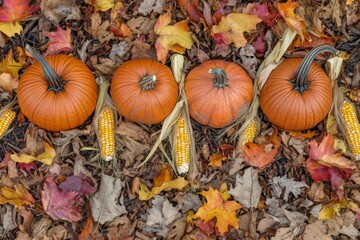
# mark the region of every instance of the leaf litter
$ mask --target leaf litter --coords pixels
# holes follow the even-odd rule
[[[146,164],[141,165],[157,139],[161,124],[150,126],[133,123],[120,117],[116,129],[118,158],[109,164],[100,161],[91,118],[78,128],[58,133],[51,133],[38,128],[29,122],[15,105],[18,114],[10,130],[0,141],[0,205],[2,225],[0,229],[1,239],[152,239],[158,237],[166,239],[243,239],[247,238],[258,239],[359,239],[360,216],[359,163],[350,160],[344,139],[330,115],[320,124],[308,131],[300,132],[287,132],[272,126],[260,112],[261,131],[254,144],[249,144],[241,155],[236,149],[236,143],[231,141],[234,127],[219,138],[217,130],[205,127],[192,121],[197,150],[193,170],[188,176],[179,176],[166,164],[170,143],[165,139]],[[17,92],[18,79],[30,64],[35,63],[23,51],[23,42],[31,43],[45,55],[60,53],[78,57],[96,74],[102,73],[110,79],[118,65],[130,59],[145,57],[160,61],[167,65],[172,54],[179,53],[185,56],[184,73],[208,59],[223,59],[239,63],[261,85],[271,71],[284,58],[302,56],[311,48],[324,43],[337,46],[344,61],[340,82],[345,91],[355,97],[358,85],[359,59],[358,39],[359,21],[357,1],[321,1],[295,0],[267,2],[253,1],[155,1],[151,0],[131,1],[91,0],[82,1],[66,0],[45,1],[2,1],[0,8],[0,109],[14,99]],[[319,55],[316,62],[323,67],[326,57]]]

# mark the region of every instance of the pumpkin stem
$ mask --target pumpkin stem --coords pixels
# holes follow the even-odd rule
[[[228,83],[228,79],[225,71],[221,68],[213,68],[209,70],[210,75],[211,74],[215,74],[215,78],[213,79],[214,83],[214,86],[218,88],[224,88],[226,87]]]
[[[64,86],[66,82],[57,75],[53,69],[41,54],[33,48],[28,45],[25,45],[25,50],[29,52],[36,60],[40,62],[41,65],[44,72],[45,78],[47,79],[48,83],[48,90],[53,91],[57,93],[64,90]]]
[[[333,53],[334,54],[338,54],[338,51],[333,47],[329,45],[321,45],[309,51],[300,64],[295,74],[294,79],[292,83],[294,86],[294,90],[298,90],[301,94],[304,90],[306,90],[309,83],[307,80],[308,75],[311,65],[317,54],[324,51]]]
[[[154,89],[157,82],[156,80],[156,76],[154,75],[147,75],[143,77],[142,77],[139,83],[140,87],[141,85],[142,90],[152,90]]]

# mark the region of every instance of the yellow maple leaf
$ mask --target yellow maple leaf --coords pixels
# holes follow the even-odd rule
[[[210,187],[208,191],[203,191],[199,193],[207,199],[207,203],[200,207],[193,217],[194,218],[201,218],[205,222],[206,222],[216,217],[216,226],[220,234],[224,235],[228,230],[229,225],[237,229],[239,228],[238,222],[238,218],[236,216],[236,211],[240,209],[241,205],[235,201],[230,201],[224,200],[222,196],[227,196],[217,190]]]
[[[13,52],[11,49],[10,51],[7,55],[0,63],[0,73],[10,73],[13,78],[17,78],[19,77],[18,72],[23,66],[21,63],[17,62],[14,59]]]
[[[191,49],[192,45],[193,45],[194,41],[189,31],[188,23],[188,19],[182,21],[177,23],[172,26],[169,25],[171,21],[171,13],[169,12],[160,16],[156,23],[154,28],[154,32],[159,35],[156,41],[155,46],[158,60],[165,64],[167,56],[169,50],[182,54],[185,52],[185,49]]]
[[[19,22],[0,22],[0,32],[2,32],[9,37],[13,37],[16,34],[20,34],[23,29]]]
[[[294,11],[300,5],[296,2],[292,2],[292,0],[289,0],[285,3],[279,3],[277,4],[279,13],[284,19],[287,24],[291,29],[295,31],[300,35],[302,43],[305,39],[310,42],[312,40],[310,36],[307,32],[307,28],[304,19],[297,15],[296,15]]]
[[[323,206],[319,213],[318,218],[320,220],[329,220],[334,218],[336,214],[337,215],[340,215],[340,211],[341,209],[346,208],[356,211],[359,209],[358,205],[352,201],[345,198],[343,198],[341,202],[331,202]]]
[[[51,165],[56,155],[54,148],[52,148],[49,144],[44,142],[43,144],[44,152],[40,154],[37,156],[30,155],[25,153],[19,153],[11,154],[10,156],[12,160],[16,162],[23,163],[27,164],[32,162],[36,160],[43,163],[47,165]]]
[[[95,11],[100,11],[104,12],[114,7],[115,4],[117,4],[118,0],[86,0],[85,2],[88,4],[93,5],[95,7]]]
[[[5,186],[1,188],[0,189],[0,204],[4,204],[8,203],[13,205],[17,208],[19,208],[23,205],[25,204],[29,204],[34,202],[34,200],[31,194],[26,190],[24,186],[20,184],[17,184],[12,188]]]
[[[141,200],[148,200],[152,198],[156,195],[163,191],[169,191],[173,189],[181,190],[190,183],[183,178],[184,177],[180,177],[176,179],[171,181],[165,182],[159,187],[153,187],[150,191],[145,184],[140,183],[139,198]]]
[[[211,30],[211,34],[215,40],[219,48],[221,48],[225,45],[230,45],[228,44],[234,43],[237,48],[242,47],[246,45],[247,41],[244,36],[244,32],[247,32],[256,28],[257,23],[260,23],[262,20],[256,16],[252,15],[237,13],[232,13],[222,18],[218,25],[214,25]]]

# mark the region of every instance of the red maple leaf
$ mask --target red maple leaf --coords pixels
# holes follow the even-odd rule
[[[41,192],[41,199],[43,207],[46,213],[50,215],[54,220],[62,219],[67,221],[74,222],[81,220],[81,207],[83,203],[83,197],[77,192],[69,191],[60,189],[51,177],[46,177],[44,183],[43,189]]]

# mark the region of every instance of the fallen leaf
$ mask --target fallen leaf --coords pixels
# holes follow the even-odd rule
[[[222,166],[222,162],[228,159],[227,158],[227,157],[223,155],[218,154],[215,154],[211,155],[209,159],[209,163],[208,166],[215,167],[213,168],[220,167]]]
[[[158,36],[155,45],[158,60],[165,64],[167,56],[169,50],[182,54],[185,52],[185,49],[191,49],[194,42],[190,34],[188,24],[188,20],[184,20],[175,24],[172,26],[168,25],[171,23],[171,13],[169,12],[160,16],[157,21],[154,27],[154,31]]]
[[[208,236],[212,235],[215,231],[215,225],[216,223],[215,218],[214,218],[210,220],[205,222],[203,219],[199,218],[194,221],[194,222],[196,226],[197,227],[203,232],[207,234],[207,236]]]
[[[327,234],[327,227],[323,221],[318,220],[313,223],[306,225],[305,229],[302,235],[303,239],[314,239],[329,240],[333,240],[333,237],[329,234]]]
[[[327,137],[326,135],[320,144],[319,146],[316,140],[312,140],[309,145],[310,145],[309,155],[311,159],[315,160],[321,164],[325,166],[332,167],[337,167],[343,169],[355,169],[355,164],[351,161],[343,157],[341,153],[336,153],[335,154],[336,150],[334,147],[334,139],[332,135],[328,133]]]
[[[123,38],[130,37],[132,37],[133,34],[129,27],[124,22],[117,18],[113,21],[112,21],[110,25],[110,29],[109,29],[115,36]]]
[[[279,13],[284,19],[287,24],[292,30],[296,31],[301,38],[301,39],[303,43],[306,38],[306,40],[311,41],[311,39],[308,33],[307,32],[307,27],[303,18],[298,15],[294,12],[297,7],[300,5],[296,2],[292,2],[292,0],[289,0],[285,3],[277,3]]]
[[[10,73],[1,73],[0,76],[0,87],[11,94],[14,93],[12,92],[18,88],[18,86],[19,82],[17,78],[13,78]]]
[[[171,181],[165,182],[160,186],[158,187],[153,187],[150,191],[145,184],[140,183],[140,189],[138,193],[139,195],[139,200],[148,200],[152,198],[158,194],[163,191],[169,191],[173,189],[181,190],[190,183],[183,178],[184,177],[180,177],[176,179]]]
[[[79,221],[81,218],[81,212],[82,208],[83,200],[79,193],[70,191],[63,190],[59,189],[57,185],[51,177],[46,177],[44,181],[43,189],[41,192],[41,199],[43,207],[46,213],[50,215],[55,221],[59,219],[68,221],[73,222]]]
[[[194,21],[195,23],[199,23],[200,21],[201,13],[198,6],[199,2],[198,0],[177,0],[178,5],[185,10],[185,11],[189,16],[190,20]]]
[[[237,13],[232,13],[222,18],[218,25],[214,25],[211,30],[211,34],[213,38],[214,38],[219,49],[224,49],[228,45],[234,43],[237,48],[242,47],[246,45],[247,41],[244,36],[244,33],[252,30],[256,28],[257,23],[261,22],[261,19],[256,16],[252,15]]]
[[[102,240],[105,238],[100,236],[99,228],[94,225],[94,222],[92,216],[88,216],[86,223],[79,236],[78,235],[78,240],[88,240],[92,239],[97,240]]]
[[[112,0],[85,0],[85,4],[86,3],[90,4],[95,7],[95,11],[100,11],[104,12],[114,7],[116,1]]]
[[[316,135],[315,131],[307,130],[305,133],[299,132],[290,131],[289,134],[294,137],[302,140],[305,139],[309,139],[315,136]]]
[[[23,66],[21,63],[15,61],[14,58],[13,52],[11,49],[10,52],[4,57],[0,63],[0,71],[1,73],[5,73],[12,74],[10,75],[14,78],[18,78],[19,77],[18,72]]]
[[[41,1],[40,4],[41,11],[44,16],[49,20],[55,23],[59,23],[62,19],[67,20],[77,20],[82,19],[81,14],[79,7],[76,3],[75,0],[61,0],[61,2],[58,1],[60,0],[48,0],[44,1]]]
[[[162,168],[161,169],[158,174],[154,177],[154,187],[160,187],[163,183],[168,182],[172,180],[173,174],[171,166],[168,164],[163,164]]]
[[[165,0],[143,0],[140,5],[138,9],[139,12],[145,15],[149,15],[152,12],[161,14],[163,11],[164,6],[165,2]]]
[[[37,161],[41,162],[47,165],[51,165],[56,155],[55,149],[45,142],[43,142],[43,152],[36,156],[31,155],[24,153],[19,153],[11,154],[10,156],[12,160],[19,163],[23,163],[28,164],[36,160]]]
[[[360,235],[360,231],[352,224],[348,225],[350,226],[343,225],[339,232],[342,234],[347,236],[351,238],[352,239],[359,239]]]
[[[149,209],[148,208],[147,214],[148,214],[145,225],[145,230],[149,230],[150,232],[154,232],[163,237],[167,236],[170,230],[167,226],[174,222],[175,220],[181,216],[181,215],[178,210],[174,207],[172,205],[164,196],[155,196],[155,197],[152,201],[153,206]]]
[[[101,43],[107,42],[114,38],[114,37],[113,33],[107,30],[109,28],[110,24],[111,23],[107,20],[106,19],[103,23],[100,14],[97,12],[96,12],[91,15],[91,25],[87,30],[91,35]]]
[[[43,142],[44,152],[40,154],[36,157],[37,161],[41,162],[47,165],[51,165],[53,161],[56,156],[56,154],[55,149],[48,144],[49,143]]]
[[[291,193],[296,197],[297,197],[301,194],[302,188],[307,187],[308,187],[307,183],[294,181],[293,179],[288,179],[286,175],[285,175],[281,177],[273,177],[271,185],[272,187],[276,197],[280,198],[282,194],[282,190],[285,189],[285,191],[283,197],[284,200],[287,201],[289,196],[289,193]]]
[[[201,218],[205,223],[211,219],[216,218],[216,222],[215,226],[216,226],[220,234],[223,235],[228,231],[228,227],[232,225],[235,229],[239,229],[238,220],[236,216],[236,211],[240,209],[241,205],[235,201],[227,201],[227,199],[223,199],[219,191],[210,187],[208,191],[202,191],[199,193],[206,198],[207,203],[200,207],[193,217],[194,218]]]
[[[91,194],[96,192],[96,188],[90,185],[91,181],[86,175],[80,174],[82,175],[75,175],[67,177],[65,181],[60,183],[59,186],[60,189],[70,191],[77,192],[81,194],[82,195]]]
[[[0,9],[0,31],[7,35],[8,37],[12,37],[16,34],[20,34],[22,30],[22,26],[18,23],[34,13],[40,7],[36,4],[29,6],[31,0],[3,0]]]
[[[44,36],[48,37],[49,41],[47,45],[47,49],[45,55],[46,56],[61,52],[66,53],[72,50],[71,39],[71,30],[69,29],[64,30],[60,27],[57,27],[57,30],[53,32],[43,32]]]
[[[262,168],[273,162],[278,150],[275,148],[269,151],[270,152],[265,152],[265,145],[260,146],[254,143],[247,143],[242,147],[243,149],[243,153],[245,158],[245,162],[250,165],[255,167]]]
[[[127,213],[125,206],[124,206],[122,193],[125,183],[120,180],[107,175],[103,174],[101,178],[101,182],[100,187],[98,191],[94,196],[90,198],[90,203],[92,211],[91,212],[94,220],[102,224],[113,220],[117,217],[123,214]]]
[[[19,208],[23,205],[25,204],[30,205],[28,204],[34,203],[34,199],[30,193],[26,190],[24,186],[20,184],[16,184],[13,189],[9,187],[5,186],[4,186],[0,188],[0,204],[4,204],[8,203],[13,205],[17,208]]]
[[[344,198],[339,202],[331,202],[323,206],[319,214],[318,219],[321,220],[329,220],[334,218],[336,214],[337,215],[340,215],[340,211],[341,209],[346,207],[347,205],[348,204],[346,199]]]
[[[237,173],[236,179],[235,186],[234,188],[230,188],[229,192],[234,198],[236,200],[244,207],[250,208],[251,207],[257,208],[261,194],[262,190],[262,188],[259,183],[258,178],[258,171],[250,167],[245,170],[243,177],[238,174]]]

